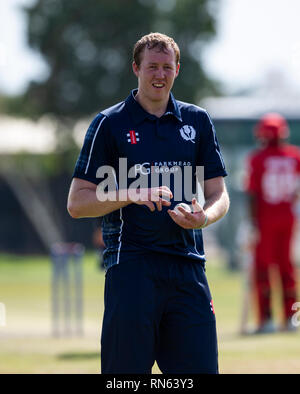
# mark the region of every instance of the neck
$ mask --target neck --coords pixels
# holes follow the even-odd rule
[[[147,98],[142,96],[138,91],[135,96],[135,99],[143,108],[145,110],[149,113],[156,116],[157,117],[161,117],[166,111],[169,99],[169,97],[167,101],[156,101],[158,102],[147,100]]]

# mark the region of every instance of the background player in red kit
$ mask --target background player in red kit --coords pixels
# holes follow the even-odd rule
[[[259,323],[257,333],[273,332],[275,328],[272,317],[271,304],[271,288],[269,270],[271,264],[277,264],[279,272],[282,288],[284,311],[284,329],[294,330],[291,319],[294,312],[291,307],[296,300],[296,270],[292,261],[291,248],[296,219],[294,211],[294,206],[299,190],[300,164],[300,149],[285,142],[289,135],[289,129],[286,120],[278,114],[271,113],[264,116],[258,123],[254,131],[256,137],[262,146],[250,155],[248,162],[248,174],[247,191],[250,196],[250,203],[251,219],[257,232],[254,261],[254,282],[258,305]]]

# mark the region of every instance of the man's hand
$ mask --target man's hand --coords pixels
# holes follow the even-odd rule
[[[204,224],[206,219],[206,215],[203,209],[200,205],[195,198],[193,198],[192,203],[192,207],[193,213],[186,211],[183,207],[179,206],[178,209],[181,213],[181,215],[177,214],[174,210],[170,210],[169,208],[168,212],[173,221],[183,228],[186,229],[196,229],[200,227]]]
[[[155,212],[155,204],[158,211],[162,211],[162,206],[169,206],[172,204],[169,200],[173,198],[173,194],[169,188],[165,186],[149,188],[134,189],[128,190],[128,196],[130,200],[134,203],[138,205],[145,205],[149,208],[151,212]]]

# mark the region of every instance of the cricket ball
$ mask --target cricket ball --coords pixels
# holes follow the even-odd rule
[[[180,203],[178,204],[174,207],[174,211],[179,215],[180,215],[184,216],[183,215],[178,209],[180,207],[181,207],[187,211],[187,212],[191,212],[191,208],[188,204],[184,203]]]

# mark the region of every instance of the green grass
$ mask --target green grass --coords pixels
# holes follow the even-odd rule
[[[100,334],[103,311],[104,273],[98,269],[96,255],[88,254],[84,261],[84,337],[72,336],[68,338],[53,338],[51,334],[51,268],[49,259],[45,257],[19,257],[0,254],[0,303],[4,303],[6,308],[6,326],[0,328],[0,373],[100,373]],[[220,262],[211,261],[207,265],[207,274],[216,310],[219,344],[219,361],[221,373],[300,373],[300,333],[279,333],[271,335],[243,337],[239,335],[239,322],[241,309],[242,287],[242,279],[240,274],[227,271]],[[155,364],[152,373],[160,373]],[[277,320],[279,321],[280,309],[277,305]]]

